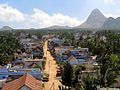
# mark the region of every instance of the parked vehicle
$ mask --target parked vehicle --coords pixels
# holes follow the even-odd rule
[[[57,68],[57,70],[56,77],[60,77],[61,75],[61,73],[60,68]]]
[[[43,75],[42,81],[44,82],[48,82],[49,80],[49,74],[45,73]]]
[[[46,57],[43,57],[43,60],[46,60]]]

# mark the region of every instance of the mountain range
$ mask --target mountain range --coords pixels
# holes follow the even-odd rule
[[[107,29],[111,30],[115,29],[120,30],[120,17],[116,18],[116,19],[112,17],[107,18],[107,17],[104,16],[100,10],[96,9],[94,9],[88,17],[86,21],[80,25],[75,27],[62,26],[58,26],[56,25],[50,27],[44,28],[42,29],[50,29],[48,30],[55,29],[72,29],[77,28],[80,29],[78,28],[86,29],[84,28],[91,29],[105,29],[109,30]],[[11,30],[12,28],[8,26],[5,26],[0,29],[2,30]]]
[[[9,26],[3,26],[0,30],[12,30],[14,29]]]
[[[107,29],[111,30],[115,29],[120,30],[120,17],[119,17],[115,19],[112,17],[108,17],[110,18],[105,17],[98,9],[94,9],[88,17],[86,21],[80,25],[76,27],[79,28],[86,28],[97,29],[95,28],[100,29],[106,29],[109,30]]]
[[[109,17],[104,23],[102,27],[102,28],[107,29],[111,29],[111,30],[115,29],[120,30],[120,17],[119,17],[115,19],[113,17]]]
[[[42,29],[48,29],[50,30],[51,29],[72,29],[72,27],[64,26],[59,26],[56,25],[52,26],[45,28]]]

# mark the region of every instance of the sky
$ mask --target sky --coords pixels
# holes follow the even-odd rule
[[[4,26],[9,26],[13,28],[41,28],[48,27],[56,25],[61,26],[67,26],[74,27],[79,25],[85,21],[91,12],[93,10],[96,8],[100,10],[106,17],[112,17],[116,18],[120,16],[120,0],[0,0],[0,28]]]

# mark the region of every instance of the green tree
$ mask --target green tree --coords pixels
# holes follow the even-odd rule
[[[100,67],[100,74],[99,72],[100,76],[99,74],[100,79],[99,77],[100,85],[102,87],[109,87],[113,85],[115,82],[116,84],[116,79],[118,75],[118,71],[120,67],[120,62],[119,64],[120,60],[119,57],[117,55],[113,54],[109,55],[106,55],[99,60],[100,62],[99,61]]]
[[[83,89],[86,90],[97,90],[98,81],[97,80],[95,77],[88,75],[84,77],[83,77],[82,81]]]
[[[79,79],[83,79],[82,78],[81,74],[82,76],[82,71],[86,70],[85,69],[85,67],[81,65],[78,65],[74,67],[73,70],[74,71],[73,75],[73,79],[72,84],[74,88],[77,88],[78,84],[80,87],[81,80]]]
[[[0,64],[4,64],[10,61],[12,61],[14,56],[13,56],[15,51],[18,49],[20,49],[20,46],[19,41],[16,36],[15,36],[10,33],[9,34],[1,35],[0,38]]]
[[[67,85],[69,88],[72,86],[73,71],[73,69],[71,65],[67,62],[66,62],[63,67],[62,76],[62,81],[61,82],[64,86],[65,84],[65,90]]]

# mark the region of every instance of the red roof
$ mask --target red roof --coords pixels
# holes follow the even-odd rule
[[[72,61],[76,60],[76,59],[72,54],[68,59],[68,61]]]
[[[33,76],[29,74],[26,74],[21,77],[17,79],[7,83],[4,85],[2,90],[18,90],[24,86],[26,86],[31,89],[34,90],[43,90],[42,82],[41,82],[33,77]]]

